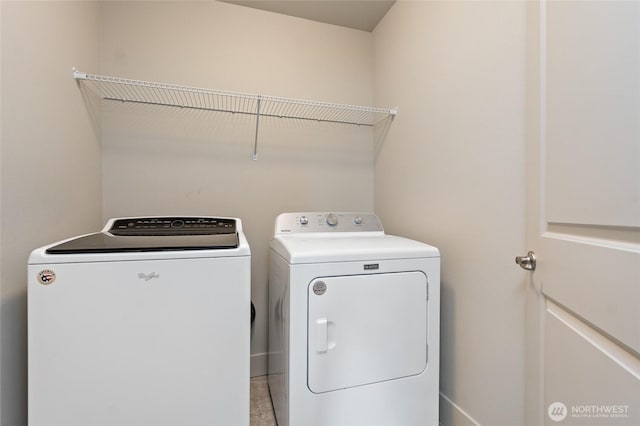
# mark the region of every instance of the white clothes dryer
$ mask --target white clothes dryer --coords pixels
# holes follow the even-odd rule
[[[269,304],[269,346],[268,381],[278,426],[415,426],[419,425],[434,426],[438,424],[439,384],[439,335],[440,257],[437,248],[413,240],[385,234],[379,219],[374,214],[341,213],[285,213],[276,218],[274,238],[270,245]]]
[[[102,231],[48,245],[31,252],[28,268],[28,425],[33,426],[157,426],[249,425],[250,346],[250,250],[239,219],[210,217],[141,217],[110,219]]]

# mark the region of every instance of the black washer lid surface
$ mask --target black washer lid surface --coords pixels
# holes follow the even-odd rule
[[[163,217],[161,218],[129,218],[116,220],[109,231],[90,234],[70,240],[47,249],[47,254],[115,253],[124,252],[181,251],[190,250],[233,249],[239,247],[239,241],[235,219],[202,217]]]

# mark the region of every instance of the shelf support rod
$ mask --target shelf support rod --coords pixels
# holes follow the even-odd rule
[[[262,98],[259,94],[257,97],[257,105],[256,122],[255,135],[254,144],[253,161],[257,160],[257,148],[258,142],[259,122],[260,118],[261,102]]]
[[[72,69],[74,77],[74,79],[79,80],[83,80],[87,79],[87,73],[85,73],[78,71],[76,67],[73,67]]]

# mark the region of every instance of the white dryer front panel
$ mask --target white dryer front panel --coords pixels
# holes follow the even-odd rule
[[[316,394],[417,375],[423,372],[427,363],[427,309],[428,287],[427,277],[422,271],[402,272],[332,277],[319,277],[310,282],[308,288],[308,388]]]

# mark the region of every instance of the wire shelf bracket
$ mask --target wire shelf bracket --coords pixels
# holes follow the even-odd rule
[[[104,100],[136,103],[238,114],[252,115],[256,117],[253,159],[257,160],[260,117],[267,117],[373,127],[384,121],[393,120],[398,112],[397,107],[388,109],[305,100],[217,90],[112,77],[89,74],[73,69],[73,76],[78,84],[82,83],[87,85],[89,89]]]

